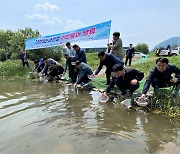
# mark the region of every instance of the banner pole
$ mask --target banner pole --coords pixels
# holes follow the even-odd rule
[[[111,20],[110,22],[109,35],[107,42],[107,46],[106,53],[110,53],[110,49],[108,45],[109,43],[110,34],[111,24]]]

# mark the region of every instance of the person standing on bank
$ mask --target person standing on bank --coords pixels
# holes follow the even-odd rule
[[[19,59],[21,59],[23,66],[24,68],[25,64],[28,68],[29,66],[27,54],[26,52],[25,52],[21,49],[20,49],[19,54]]]
[[[103,66],[104,64],[106,67],[106,72],[105,70],[106,76],[106,81],[107,79],[106,85],[109,85],[110,84],[110,80],[112,69],[115,64],[121,64],[123,66],[124,64],[120,59],[116,57],[112,54],[108,53],[103,52],[105,51],[100,51],[98,54],[99,60],[100,58],[100,63],[98,67],[93,75],[97,75],[99,73]]]
[[[131,66],[132,57],[134,56],[134,47],[133,49],[132,44],[130,44],[128,49],[126,53],[126,57],[125,64],[126,66],[129,59],[129,66]]]
[[[75,61],[80,61],[78,62],[82,63],[80,62],[87,63],[86,59],[86,55],[84,50],[82,50],[76,43],[75,45],[74,43],[73,48],[76,52],[75,57]],[[74,72],[74,78],[77,79],[77,75],[79,74],[79,71],[78,67],[75,67]]]
[[[73,65],[75,68],[75,58],[76,52],[71,45],[70,42],[67,42],[66,45],[67,49],[66,54],[68,54],[69,59],[70,57],[71,65]]]
[[[64,73],[65,73],[68,66],[69,71],[69,77],[70,77],[72,82],[74,83],[76,81],[77,75],[74,70],[75,70],[75,63],[76,59],[75,61],[76,52],[71,45],[70,42],[67,42],[66,44],[67,50],[65,55],[64,56],[66,60],[66,64]]]
[[[175,95],[179,95],[178,94],[180,87],[180,81],[179,83],[180,75],[180,68],[176,67],[175,65],[169,64],[169,60],[166,58],[158,58],[156,61],[156,65],[151,71],[145,82],[144,87],[142,91],[142,95],[141,95],[140,99],[145,99],[147,91],[149,90],[151,84],[154,89],[154,91],[156,94],[159,90],[159,88],[169,87],[173,85],[175,86]],[[175,77],[172,77],[173,72],[175,75]]]
[[[83,50],[76,44],[74,44],[73,47],[74,50],[76,51],[75,60],[76,61],[87,63],[86,59],[86,55],[84,50]]]
[[[120,33],[118,32],[114,32],[113,35],[113,44],[110,43],[106,44],[110,47],[108,48],[111,48],[111,53],[117,57],[122,61],[123,59],[124,53],[123,52],[123,48],[122,41],[120,37]]]
[[[75,68],[75,65],[72,65],[71,59],[70,58],[68,54],[66,54],[68,53],[64,54],[64,56],[66,60],[65,68],[64,69],[64,73],[62,74],[65,74],[68,67],[69,74],[69,78],[71,79],[71,82],[75,83],[77,76],[78,75],[74,72]]]

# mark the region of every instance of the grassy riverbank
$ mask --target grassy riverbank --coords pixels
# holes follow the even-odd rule
[[[0,63],[0,76],[2,80],[9,80],[20,79],[24,79],[26,78],[28,73],[32,71],[33,67],[33,65],[34,65],[32,61],[29,61],[30,66],[29,68],[25,67],[22,66],[21,60],[7,60],[9,61],[1,62]]]

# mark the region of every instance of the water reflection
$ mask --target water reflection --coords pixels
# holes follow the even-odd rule
[[[24,81],[18,81],[16,82],[0,82],[0,89],[0,150],[4,153],[82,153],[86,152],[93,153],[119,153],[120,151],[123,153],[163,153],[167,151],[175,152],[180,150],[180,142],[179,138],[180,134],[180,122],[177,120],[173,120],[141,111],[136,111],[125,108],[119,103],[114,104],[111,100],[106,103],[99,103],[98,98],[98,92],[87,90],[74,90],[72,87],[62,83],[47,83]]]
[[[162,116],[157,116],[150,114],[152,115],[147,115],[143,117],[141,117],[141,121],[143,128],[144,133],[145,131],[146,140],[146,144],[150,153],[154,153],[160,150],[162,150],[167,147],[163,147],[163,145],[168,143],[171,142],[176,141],[174,140],[178,139],[177,133],[179,132],[180,125],[179,121],[172,120],[172,122],[170,119],[161,117]]]

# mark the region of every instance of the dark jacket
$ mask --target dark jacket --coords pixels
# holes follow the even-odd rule
[[[126,56],[129,57],[133,57],[134,55],[134,50],[135,52],[134,48],[128,48],[127,53],[126,51]]]
[[[27,60],[28,56],[27,53],[23,52],[21,53],[19,53],[19,59],[24,60],[25,60],[25,57]]]
[[[122,80],[125,85],[128,85],[132,83],[130,82],[134,79],[135,79],[139,81],[141,81],[143,79],[144,75],[144,73],[137,70],[135,69],[127,68],[125,69],[125,73],[124,77],[119,77],[117,78],[121,80]],[[110,84],[106,89],[107,94],[114,86],[115,84],[115,79],[117,79],[116,77],[113,77],[111,82]]]
[[[19,59],[23,60],[25,55],[25,53],[23,52],[21,53],[19,53]]]
[[[99,73],[103,66],[104,64],[107,68],[106,71],[110,71],[111,72],[112,71],[112,67],[116,64],[120,64],[124,65],[124,64],[120,59],[116,57],[112,54],[106,53],[106,59],[104,61],[100,61],[100,63],[95,73],[96,76],[98,73]]]
[[[69,71],[72,65],[71,63],[71,59],[69,58],[70,59],[66,59],[66,63],[65,66],[64,71],[65,73],[68,67]]]
[[[93,73],[91,69],[90,69],[88,65],[82,62],[82,64],[81,62],[82,66],[79,71],[78,78],[76,82],[78,84],[80,84],[81,83],[84,76],[86,75],[89,76],[87,75],[92,75]]]
[[[76,52],[75,58],[76,62],[78,60],[81,62],[87,63],[86,59],[86,55],[84,50],[78,49],[80,50]]]
[[[153,68],[150,73],[146,80],[145,85],[144,83],[144,87],[142,93],[142,94],[146,94],[149,89],[152,82],[154,78],[157,78],[166,83],[169,83],[170,81],[173,77],[171,76],[174,72],[175,73],[175,77],[178,78],[180,78],[180,68],[176,67],[175,65],[169,64],[168,65],[165,71],[163,72],[158,71],[156,67]]]

